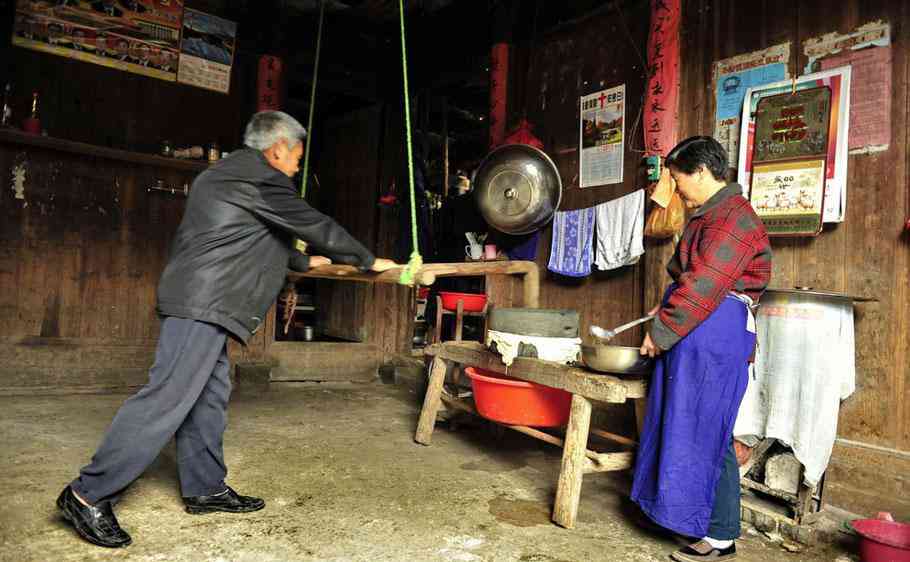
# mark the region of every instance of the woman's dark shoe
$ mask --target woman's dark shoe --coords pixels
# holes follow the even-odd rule
[[[84,539],[96,545],[111,548],[125,547],[132,543],[131,537],[120,527],[112,509],[110,502],[101,502],[92,506],[86,506],[75,497],[71,488],[67,486],[59,496],[56,503],[64,518],[72,524],[78,534]]]
[[[701,540],[672,554],[670,557],[678,562],[696,562],[705,561],[716,562],[733,560],[737,557],[735,543],[724,549],[719,549],[712,547],[707,541]]]
[[[217,495],[186,497],[183,498],[186,508],[187,513],[194,514],[201,514],[222,511],[222,512],[239,513],[256,511],[262,509],[265,505],[265,501],[259,498],[239,495],[231,488],[228,486],[226,491]]]

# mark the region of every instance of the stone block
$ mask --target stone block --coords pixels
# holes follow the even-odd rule
[[[765,485],[773,489],[787,492],[795,495],[798,493],[802,470],[802,465],[792,453],[783,453],[772,457],[766,462],[765,469]]]

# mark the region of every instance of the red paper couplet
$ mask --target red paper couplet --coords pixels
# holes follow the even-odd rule
[[[648,45],[649,78],[644,109],[645,129],[645,147],[648,154],[665,155],[677,142],[680,55],[679,48],[679,33],[681,13],[680,0],[651,0],[651,21]]]

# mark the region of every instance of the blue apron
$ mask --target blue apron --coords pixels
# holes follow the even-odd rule
[[[729,295],[708,318],[657,360],[651,381],[643,430],[635,468],[632,498],[652,520],[664,527],[683,535],[700,538],[706,536],[715,499],[715,491],[736,418],[748,381],[748,359],[755,344],[755,334],[747,330],[748,310],[746,303]],[[670,286],[667,295],[676,287]]]

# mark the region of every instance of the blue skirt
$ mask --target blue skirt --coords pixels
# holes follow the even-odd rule
[[[646,414],[634,474],[632,498],[652,520],[664,527],[683,535],[700,538],[706,536],[715,500],[715,491],[739,407],[748,383],[748,361],[755,344],[755,334],[747,330],[748,310],[746,304],[729,295],[709,317],[668,351],[659,356],[650,384]]]

